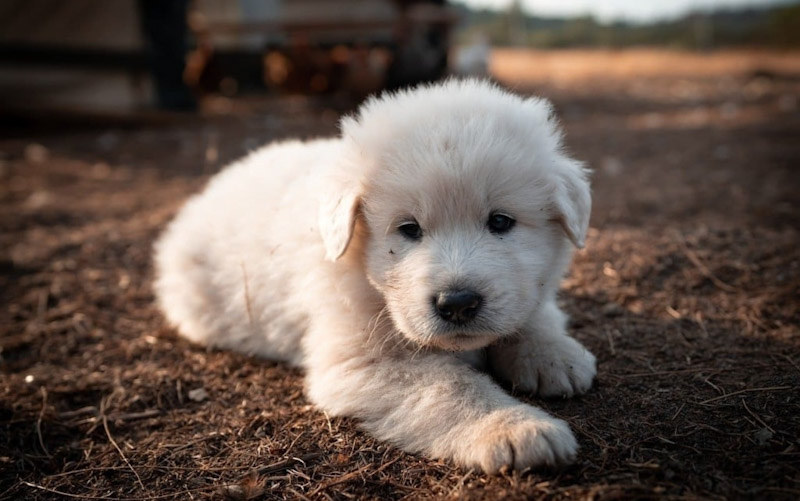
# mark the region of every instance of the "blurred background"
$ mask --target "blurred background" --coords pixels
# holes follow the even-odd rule
[[[761,0],[462,0],[0,0],[0,499],[126,498],[186,498],[190,491],[210,496],[225,484],[268,489],[276,499],[534,498],[571,499],[798,499],[800,404],[800,297],[800,2]],[[352,112],[368,94],[452,76],[489,77],[510,90],[550,98],[564,128],[567,151],[592,169],[593,211],[586,250],[577,252],[560,301],[572,319],[571,332],[598,356],[600,371],[596,388],[579,400],[535,402],[572,423],[583,448],[577,465],[556,475],[485,477],[381,448],[349,422],[320,415],[304,400],[301,375],[288,367],[196,347],[176,336],[153,305],[151,245],[178,208],[228,162],[273,140],[336,135],[341,114]],[[312,455],[319,458],[281,473],[242,477],[256,465]]]
[[[448,3],[442,0],[161,0],[80,0],[65,2],[50,0],[6,0],[0,4],[0,106],[6,113],[28,111],[127,113],[153,109],[225,113],[233,109],[231,98],[269,94],[326,95],[358,101],[369,93],[437,79],[450,74],[488,76],[506,80],[561,77],[542,69],[547,57],[533,51],[585,48],[621,51],[631,47],[659,47],[672,50],[705,51],[735,48],[787,50],[800,45],[800,8],[795,3],[777,0],[687,0],[676,2],[517,0],[465,0]],[[657,66],[665,61],[643,55],[633,65]],[[595,62],[573,60],[586,71]],[[609,64],[608,71],[616,71],[620,64]]]

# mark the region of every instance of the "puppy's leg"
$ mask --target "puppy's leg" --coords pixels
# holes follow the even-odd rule
[[[449,459],[464,467],[478,467],[487,472],[495,472],[506,465],[521,469],[532,466],[559,465],[573,461],[577,448],[577,443],[566,422],[551,416],[539,409],[521,402],[507,394],[486,375],[475,371],[466,363],[448,354],[436,353],[421,353],[414,356],[384,356],[376,358],[354,358],[324,367],[317,363],[308,366],[307,380],[311,399],[329,413],[358,418],[365,429],[379,439],[391,442],[409,452],[418,452],[434,458]]]
[[[493,373],[503,380],[512,384],[515,388],[548,397],[557,396],[568,397],[584,393],[589,390],[596,372],[596,359],[586,348],[566,333],[566,317],[552,300],[545,304],[529,322],[525,331],[515,340],[491,346],[488,350],[488,357]]]

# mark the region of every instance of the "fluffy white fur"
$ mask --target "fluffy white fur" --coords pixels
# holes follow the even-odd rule
[[[369,99],[355,116],[343,119],[341,138],[269,145],[227,168],[184,207],[156,245],[157,298],[169,321],[193,341],[287,362],[305,368],[308,398],[330,414],[356,417],[369,432],[406,450],[493,472],[505,466],[518,468],[569,463],[578,446],[568,424],[510,396],[488,374],[517,388],[546,396],[570,396],[588,391],[595,374],[595,357],[565,332],[565,317],[555,303],[557,287],[571,257],[571,243],[582,247],[590,213],[590,195],[585,170],[561,151],[561,134],[545,100],[518,97],[482,81],[453,81]],[[484,297],[475,319],[454,325],[438,317],[432,301],[437,292],[468,287]],[[508,233],[490,233],[486,221],[498,212],[517,221]],[[423,232],[416,241],[397,230],[399,225],[416,220]]]

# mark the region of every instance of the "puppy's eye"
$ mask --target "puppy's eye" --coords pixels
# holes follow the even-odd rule
[[[398,230],[402,235],[411,240],[420,240],[422,237],[422,229],[415,221],[413,221],[403,223],[398,226]]]
[[[508,232],[514,226],[516,221],[510,217],[499,213],[497,213],[490,216],[487,225],[491,233],[502,234]]]

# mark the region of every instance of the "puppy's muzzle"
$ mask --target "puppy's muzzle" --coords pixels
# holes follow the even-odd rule
[[[483,297],[478,293],[468,290],[458,290],[456,291],[443,291],[434,296],[433,301],[436,312],[440,318],[448,322],[456,324],[463,324],[473,319],[478,313],[483,302]]]

